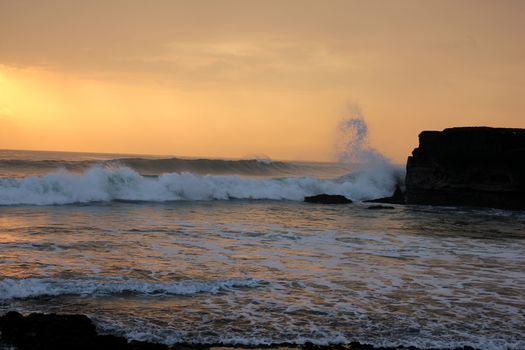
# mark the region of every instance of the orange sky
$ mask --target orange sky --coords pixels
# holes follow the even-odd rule
[[[0,1],[0,148],[164,154],[188,156],[239,157],[266,155],[276,159],[333,160],[337,122],[344,117],[349,104],[360,105],[370,128],[370,144],[397,162],[403,162],[417,142],[417,135],[421,130],[466,125],[525,127],[525,20],[525,1],[444,0],[354,1],[263,0],[183,1],[73,1],[69,0],[29,1]]]

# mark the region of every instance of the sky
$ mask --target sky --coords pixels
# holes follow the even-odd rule
[[[369,128],[368,144],[396,162],[403,163],[417,143],[417,135],[423,130],[440,130],[447,127],[480,125],[525,128],[525,0],[486,1],[482,0],[342,0],[190,0],[184,1],[132,0],[79,1],[73,0],[0,0],[0,149],[23,149],[154,154],[205,157],[243,158],[262,155],[277,159],[315,160],[328,161],[336,159],[337,126],[359,106]]]

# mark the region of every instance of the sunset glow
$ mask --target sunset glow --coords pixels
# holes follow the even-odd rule
[[[525,0],[0,0],[0,349],[43,350],[143,349],[188,350],[424,350],[525,350],[525,108]]]
[[[360,105],[370,129],[370,145],[401,164],[415,145],[420,130],[465,125],[479,125],[525,127],[523,90],[525,82],[525,48],[515,44],[525,29],[520,13],[525,9],[523,2],[509,0],[504,7],[490,1],[430,1],[421,6],[415,1],[390,2],[328,1],[246,2],[242,1],[208,2],[134,2],[122,8],[117,0],[97,5],[72,1],[30,2],[4,2],[0,4],[0,30],[5,34],[0,42],[0,148],[133,153],[235,158],[263,155],[278,159],[333,160],[337,157],[334,147],[338,121],[346,117],[348,104]]]

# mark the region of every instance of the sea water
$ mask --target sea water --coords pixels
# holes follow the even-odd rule
[[[397,206],[392,210],[370,210],[363,200],[390,195],[402,175],[402,168],[380,163],[362,168],[339,164],[292,162],[273,162],[267,159],[219,160],[40,152],[0,151],[0,311],[82,313],[92,317],[100,331],[125,335],[133,339],[169,343],[215,343],[256,345],[278,343],[338,344],[359,341],[376,345],[413,345],[421,347],[448,347],[469,345],[485,349],[525,349],[525,212],[484,209],[422,206]],[[301,202],[305,196],[320,193],[342,194],[356,201],[349,205],[318,205]]]

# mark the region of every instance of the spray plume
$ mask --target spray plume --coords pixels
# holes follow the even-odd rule
[[[336,146],[338,161],[342,163],[361,164],[389,163],[387,159],[374,149],[369,146],[368,141],[368,127],[366,123],[362,112],[359,106],[351,103],[348,107],[348,117],[340,121],[338,125],[338,134]]]

